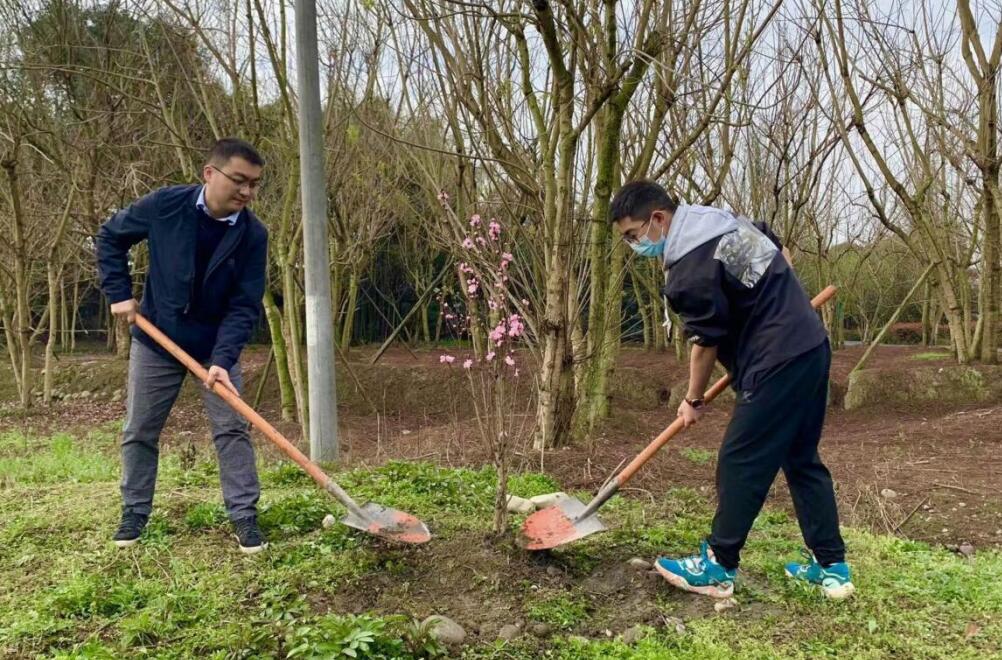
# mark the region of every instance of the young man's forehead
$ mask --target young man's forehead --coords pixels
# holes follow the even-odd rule
[[[234,156],[227,161],[224,165],[232,174],[242,174],[249,178],[255,178],[261,175],[262,167],[251,163],[239,156]]]

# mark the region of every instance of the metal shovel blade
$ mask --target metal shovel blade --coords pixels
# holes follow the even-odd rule
[[[405,512],[370,502],[359,507],[361,515],[350,512],[341,520],[343,524],[392,541],[411,544],[422,544],[432,539],[429,531],[424,523],[414,516]]]
[[[526,519],[521,530],[520,543],[527,550],[541,550],[550,549],[561,545],[607,529],[595,513],[582,518],[587,506],[575,498],[568,498],[560,501],[553,506],[536,512]]]

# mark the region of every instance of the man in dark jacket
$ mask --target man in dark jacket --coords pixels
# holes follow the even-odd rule
[[[241,375],[238,359],[258,320],[265,281],[268,230],[247,207],[258,191],[264,162],[251,144],[229,137],[214,144],[203,170],[204,184],[166,187],[152,192],[116,214],[100,227],[95,241],[100,285],[111,304],[111,312],[132,322],[138,310],[194,358],[208,367],[209,381],[202,398],[212,426],[225,504],[243,553],[256,553],[266,546],[255,519],[260,490],[247,422],[209,388],[217,382],[239,395]],[[122,445],[123,475],[121,485],[124,512],[113,541],[122,548],[133,544],[138,540],[150,516],[157,472],[159,435],[182,385],[187,369],[133,325],[128,378],[127,414]],[[128,257],[129,248],[146,239],[150,261],[140,306],[133,296]]]
[[[733,593],[740,552],[779,469],[784,470],[806,544],[811,552],[807,564],[786,564],[788,576],[819,585],[828,598],[847,598],[854,590],[840,532],[832,479],[817,452],[825,414],[831,354],[826,332],[791,267],[788,253],[768,228],[719,209],[677,204],[660,185],[650,181],[636,181],[623,186],[611,204],[610,219],[622,237],[638,255],[662,259],[667,273],[665,289],[666,302],[682,319],[691,347],[689,389],[677,412],[687,427],[698,422],[704,407],[703,396],[717,359],[729,370],[738,399],[718,455],[717,476],[718,505],[711,532],[698,555],[680,560],[660,558],[655,567],[672,585],[690,591],[724,599]]]

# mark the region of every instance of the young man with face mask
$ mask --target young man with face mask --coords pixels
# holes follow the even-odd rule
[[[825,414],[831,354],[826,332],[791,267],[788,253],[766,227],[717,208],[677,204],[660,185],[647,180],[625,184],[612,201],[609,218],[620,235],[638,255],[662,259],[667,275],[664,296],[681,319],[691,347],[689,389],[677,412],[687,428],[698,422],[704,409],[703,397],[717,359],[729,370],[738,399],[719,451],[717,470],[718,505],[709,538],[703,542],[699,554],[683,559],[658,558],[656,567],[669,583],[685,590],[721,598],[732,596],[742,547],[780,468],[785,474],[807,547],[807,563],[790,563],[785,566],[788,576],[819,585],[828,598],[844,599],[854,591],[841,534],[831,476],[817,452]]]
[[[242,140],[227,138],[214,144],[202,172],[204,184],[172,186],[153,191],[118,213],[101,226],[95,240],[100,286],[111,303],[111,312],[132,322],[141,305],[133,297],[128,255],[130,247],[146,239],[150,256],[140,312],[209,371],[202,398],[212,426],[225,505],[236,532],[241,552],[252,554],[266,547],[255,517],[260,488],[247,422],[210,389],[216,381],[239,396],[241,374],[238,359],[258,320],[265,282],[268,237],[266,228],[247,207],[259,189],[264,161],[254,148]],[[133,325],[128,376],[127,414],[121,450],[123,463],[121,523],[112,540],[121,548],[136,543],[150,516],[158,464],[159,436],[187,373],[185,367]]]

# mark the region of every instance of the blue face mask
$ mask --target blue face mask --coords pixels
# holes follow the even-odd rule
[[[645,257],[661,257],[663,253],[667,237],[663,236],[656,241],[651,241],[646,235],[638,241],[629,245],[637,255]]]

